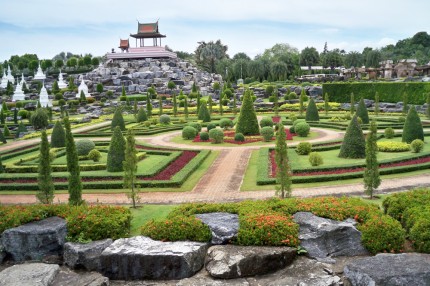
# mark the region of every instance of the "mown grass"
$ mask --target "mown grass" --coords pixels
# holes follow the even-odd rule
[[[175,206],[176,205],[151,205],[145,204],[147,205],[141,205],[137,208],[131,208],[132,218],[130,236],[140,235],[140,228],[143,224],[152,219],[161,219],[166,217]]]

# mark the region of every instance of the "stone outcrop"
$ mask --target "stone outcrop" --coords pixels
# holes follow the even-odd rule
[[[351,219],[342,222],[318,217],[309,212],[299,212],[293,215],[295,222],[299,224],[300,228],[299,233],[299,238],[301,242],[301,246],[307,250],[309,257],[320,259],[329,259],[325,261],[330,261],[330,257],[343,256],[348,256],[367,255],[368,253],[361,243],[361,234],[355,227],[355,221]]]
[[[66,243],[64,246],[64,264],[72,268],[73,269],[77,269],[81,268],[85,269],[89,271],[101,271],[100,262],[100,256],[104,249],[105,249],[113,243],[112,239],[104,239],[106,240],[96,241],[87,244],[75,243]]]
[[[4,270],[0,274],[0,285],[5,286],[17,286],[15,285],[24,286],[50,286],[60,268],[59,265],[54,264],[33,263],[29,264],[21,264],[15,265]]]
[[[60,270],[55,277],[50,286],[109,286],[110,282],[108,278],[96,272],[82,272],[82,271],[78,273],[71,270],[67,268],[60,268]]]
[[[430,254],[404,253],[406,254],[379,254],[373,257],[369,257],[357,260],[345,266],[344,271],[344,275],[348,278],[352,285],[409,285],[430,285]]]
[[[51,217],[46,219],[25,224],[18,227],[5,230],[2,235],[2,242],[5,250],[10,256],[13,261],[37,260],[42,260],[54,256],[62,256],[63,252],[63,245],[64,245],[67,232],[66,222],[64,219],[57,217]]]
[[[118,239],[102,252],[101,259],[101,265],[104,275],[112,279],[136,280],[141,279],[179,279],[189,277],[193,275],[203,267],[205,257],[208,246],[206,243],[202,243],[186,241],[180,242],[167,242],[155,241],[147,237],[142,236],[132,237],[133,238]]]
[[[239,219],[237,214],[224,213],[218,212],[213,213],[199,214],[195,216],[200,219],[204,224],[208,225],[212,233],[212,238],[211,243],[215,245],[228,243],[229,241],[237,235],[239,228]]]
[[[3,245],[1,241],[1,238],[0,241],[0,264],[1,264],[6,256],[6,253],[4,249]]]
[[[214,246],[209,249],[206,258],[205,267],[211,276],[218,278],[230,279],[264,274],[275,271],[292,263],[296,255],[296,250],[288,247],[265,247],[243,246],[226,245],[224,246]]]

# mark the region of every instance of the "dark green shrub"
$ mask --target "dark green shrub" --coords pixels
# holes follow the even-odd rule
[[[252,98],[252,94],[250,90],[246,90],[244,95],[239,117],[236,126],[236,132],[241,133],[245,135],[259,135],[259,127],[257,117],[255,112]]]
[[[205,141],[209,140],[209,133],[207,132],[200,132],[199,137],[201,138],[199,139]]]
[[[317,152],[311,152],[309,155],[309,161],[312,166],[318,166],[323,164],[323,159],[321,155]]]
[[[124,118],[123,120],[122,112],[121,108],[116,108],[112,121],[111,126],[111,130],[114,131],[115,127],[119,126],[119,127],[121,131],[125,131],[126,130],[125,125]]]
[[[6,140],[4,135],[2,131],[1,130],[0,128],[0,142],[5,143],[7,143],[7,140]]]
[[[60,121],[57,121],[54,126],[51,136],[51,147],[56,148],[65,147],[65,131]]]
[[[367,108],[365,105],[363,97],[359,102],[356,112],[356,115],[362,120],[362,124],[369,124],[369,117]]]
[[[289,128],[289,132],[293,134],[297,133],[295,131],[295,126],[293,125]]]
[[[208,132],[212,129],[216,128],[216,124],[214,123],[209,123],[207,126],[207,130]]]
[[[18,112],[18,116],[19,116],[23,119],[27,119],[28,117],[28,111],[26,110],[19,110]]]
[[[263,117],[260,121],[260,126],[261,128],[266,127],[273,127],[274,124],[271,117]]]
[[[138,112],[137,117],[136,119],[138,123],[147,121],[148,119],[148,117],[144,108],[142,107],[141,106]]]
[[[27,133],[28,131],[25,125],[21,122],[20,122],[17,129],[15,133],[15,138],[19,138],[22,134],[23,133]]]
[[[126,142],[122,134],[121,130],[119,126],[117,126],[114,130],[110,143],[107,159],[107,171],[112,172],[119,172],[123,171],[123,162],[125,159],[125,154],[124,150]]]
[[[424,147],[424,143],[423,141],[419,139],[416,139],[411,142],[410,146],[412,150],[412,152],[416,153],[420,153],[423,149]]]
[[[234,140],[240,142],[244,142],[245,140],[245,136],[241,133],[235,133],[235,135]]]
[[[204,122],[209,122],[211,121],[211,117],[209,112],[207,108],[206,102],[202,102],[200,105],[200,107],[198,113],[198,119],[203,121]]]
[[[416,189],[416,190],[405,192],[400,193],[396,193],[384,199],[382,204],[384,209],[384,213],[389,215],[394,218],[400,221],[406,209],[418,206],[425,202],[430,202],[430,189]]]
[[[212,128],[209,132],[209,138],[211,139],[212,143],[216,144],[223,143],[224,138],[224,134],[222,130],[217,128],[213,129]]]
[[[7,125],[5,124],[4,126],[3,135],[7,137],[11,135],[10,131]]]
[[[166,125],[170,124],[171,120],[169,115],[165,114],[162,114],[159,118],[160,125],[161,124]]]
[[[400,123],[404,123],[406,120],[407,119],[403,116],[399,116],[398,118],[398,122]]]
[[[219,125],[219,126],[225,130],[227,130],[232,127],[234,126],[232,125],[234,125],[232,120],[227,118],[224,118],[220,120]]]
[[[388,139],[390,139],[394,137],[395,133],[394,129],[390,127],[389,127],[385,129],[384,132],[384,137]]]
[[[192,127],[198,132],[200,132],[202,128],[201,124],[197,122],[191,122],[187,124],[187,126],[191,126]]]
[[[88,154],[88,159],[93,160],[95,162],[99,162],[101,158],[101,154],[99,150],[95,149],[91,150]]]
[[[300,155],[307,155],[311,152],[312,148],[312,144],[309,142],[301,142],[297,145],[296,152]]]
[[[195,138],[197,134],[198,133],[196,129],[190,126],[185,126],[182,131],[182,138],[190,140]]]
[[[299,122],[299,123],[295,125],[294,129],[295,133],[297,133],[299,137],[307,137],[310,131],[310,125],[305,122]]]
[[[313,98],[311,98],[307,107],[306,112],[306,121],[319,121],[319,115],[317,107]]]
[[[409,237],[413,242],[413,244],[415,248],[418,252],[430,253],[430,218],[427,216],[421,216],[415,223],[410,230]]]
[[[409,110],[403,129],[402,137],[402,141],[407,143],[411,143],[413,140],[418,139],[424,141],[424,134],[422,125],[418,114],[414,106],[412,106]]]
[[[272,139],[274,135],[274,132],[273,127],[268,126],[261,128],[260,132],[262,137],[265,142],[270,142]]]
[[[82,139],[76,142],[76,149],[79,157],[80,156],[87,156],[90,152],[92,150],[95,148],[95,143],[92,141],[88,139]]]
[[[365,158],[365,139],[363,135],[361,127],[358,123],[356,114],[352,119],[346,131],[341,147],[339,155],[340,158]]]
[[[49,122],[49,119],[47,111],[46,112],[45,108],[38,108],[32,115],[30,119],[32,125],[34,129],[44,129],[48,126]]]

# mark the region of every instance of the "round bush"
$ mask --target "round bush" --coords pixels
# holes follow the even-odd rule
[[[406,143],[402,142],[388,141],[383,141],[381,142],[377,142],[378,151],[385,152],[402,152],[409,151],[410,149],[410,145]]]
[[[394,137],[395,133],[394,129],[390,127],[389,127],[385,129],[384,132],[384,137],[388,139],[390,139]]]
[[[202,127],[200,123],[196,122],[191,122],[186,125],[189,126],[190,126],[194,128],[197,132],[197,133],[201,131]]]
[[[216,124],[214,123],[208,123],[207,126],[207,132],[208,132],[212,129],[216,128]]]
[[[260,121],[260,126],[261,128],[266,127],[273,127],[274,123],[273,124],[272,118],[268,117],[263,117]]]
[[[310,129],[310,125],[304,122],[301,122],[296,125],[295,126],[295,133],[297,133],[299,137],[307,137],[309,133]]]
[[[197,134],[197,130],[194,127],[190,126],[185,126],[182,131],[182,138],[185,139],[189,139],[187,140],[193,139],[195,138]]]
[[[76,149],[79,157],[80,156],[87,156],[91,150],[92,150],[96,147],[95,146],[94,142],[88,139],[83,139],[76,142]]]
[[[144,124],[145,127],[150,127],[151,125],[151,121],[147,120],[149,121],[145,121]]]
[[[400,123],[404,123],[406,120],[407,119],[403,116],[401,116],[398,118],[398,122]]]
[[[274,135],[274,132],[273,127],[267,126],[261,129],[260,133],[263,138],[264,141],[267,142],[271,141]]]
[[[305,119],[298,119],[296,118],[293,122],[293,126],[295,126],[300,123],[305,122],[306,122]]]
[[[245,140],[245,136],[241,133],[236,133],[234,139],[236,141],[240,142],[244,142]]]
[[[225,130],[229,129],[229,128],[233,127],[233,122],[232,120],[227,118],[224,118],[220,120],[219,125],[219,126]]]
[[[296,152],[300,155],[307,155],[311,152],[312,146],[313,145],[309,142],[301,142],[297,145]]]
[[[430,253],[430,219],[427,217],[422,217],[417,220],[413,226],[410,231],[409,237],[413,242],[413,244],[415,248],[418,252]]]
[[[170,124],[171,120],[169,115],[165,114],[162,114],[159,119],[160,124],[162,124],[166,125]]]
[[[28,111],[26,110],[19,110],[18,112],[18,116],[19,116],[23,119],[27,119],[28,117]]]
[[[222,130],[218,128],[214,128],[216,129],[211,129],[209,132],[209,137],[214,144],[222,143],[224,138],[224,134]]]
[[[318,166],[323,164],[323,159],[321,155],[317,152],[311,152],[309,155],[309,161],[312,166]]]
[[[423,150],[424,146],[424,142],[423,141],[419,139],[416,139],[412,141],[410,145],[411,148],[413,153],[419,153]]]
[[[290,133],[295,134],[295,129],[294,125],[290,127],[289,130]]]
[[[205,141],[209,140],[209,133],[207,132],[200,132],[199,136],[200,138],[200,140]]]
[[[56,156],[56,151],[52,149],[49,151],[49,158],[50,162],[53,162],[55,160]]]
[[[99,162],[101,158],[101,154],[99,150],[95,149],[94,149],[90,151],[88,155],[88,159],[93,160],[95,162]]]

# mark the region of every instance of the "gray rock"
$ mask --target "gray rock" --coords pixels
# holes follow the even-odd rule
[[[111,245],[113,241],[112,239],[104,239],[106,240],[95,241],[87,244],[75,243],[66,243],[64,246],[64,263],[70,267],[74,269],[79,268],[83,268],[90,271],[101,271],[100,262],[100,256],[104,249]]]
[[[214,246],[209,249],[206,258],[205,267],[211,276],[218,278],[230,279],[264,274],[275,271],[286,266],[292,262],[296,255],[296,250],[288,247],[264,247],[242,246],[226,245],[224,246]]]
[[[212,233],[212,238],[211,243],[216,245],[219,244],[225,244],[229,242],[233,238],[237,235],[239,228],[239,219],[237,214],[224,213],[220,212],[214,212],[216,213],[197,214],[196,217],[200,219],[204,224],[208,225]]]
[[[342,222],[318,217],[309,212],[299,212],[294,215],[295,222],[299,224],[300,228],[299,233],[299,238],[301,241],[301,246],[307,250],[309,256],[313,258],[327,258],[339,256],[348,256],[367,255],[368,253],[361,243],[361,233],[355,227],[353,223],[349,220]]]
[[[99,273],[95,272],[80,272],[78,273],[67,268],[63,266],[60,270],[50,285],[51,286],[109,286],[110,284],[108,278],[103,276]]]
[[[5,286],[47,286],[51,284],[59,270],[59,265],[53,264],[33,263],[28,264],[23,264],[15,265],[4,270],[0,274],[0,285]]]
[[[1,241],[1,238],[0,241],[0,264],[1,264],[6,256],[6,253],[4,249],[3,245]]]
[[[192,242],[188,241],[178,242],[167,242],[155,241],[149,238],[143,236],[131,237],[133,238],[118,239],[102,252],[101,259],[101,264],[104,275],[112,279],[123,279],[127,280],[148,279],[178,279],[190,277],[203,267],[205,256],[208,246],[206,243]]]
[[[3,232],[2,237],[2,242],[6,252],[11,256],[12,260],[16,261],[35,260],[41,260],[49,256],[62,256],[63,248],[67,232],[66,222],[64,219],[57,217],[51,217],[40,221],[36,221],[14,228],[9,229]]]
[[[419,286],[430,285],[430,254],[404,253],[406,254],[379,254],[375,256],[357,260],[345,266],[344,271],[344,275],[348,278],[352,285],[410,285]]]

